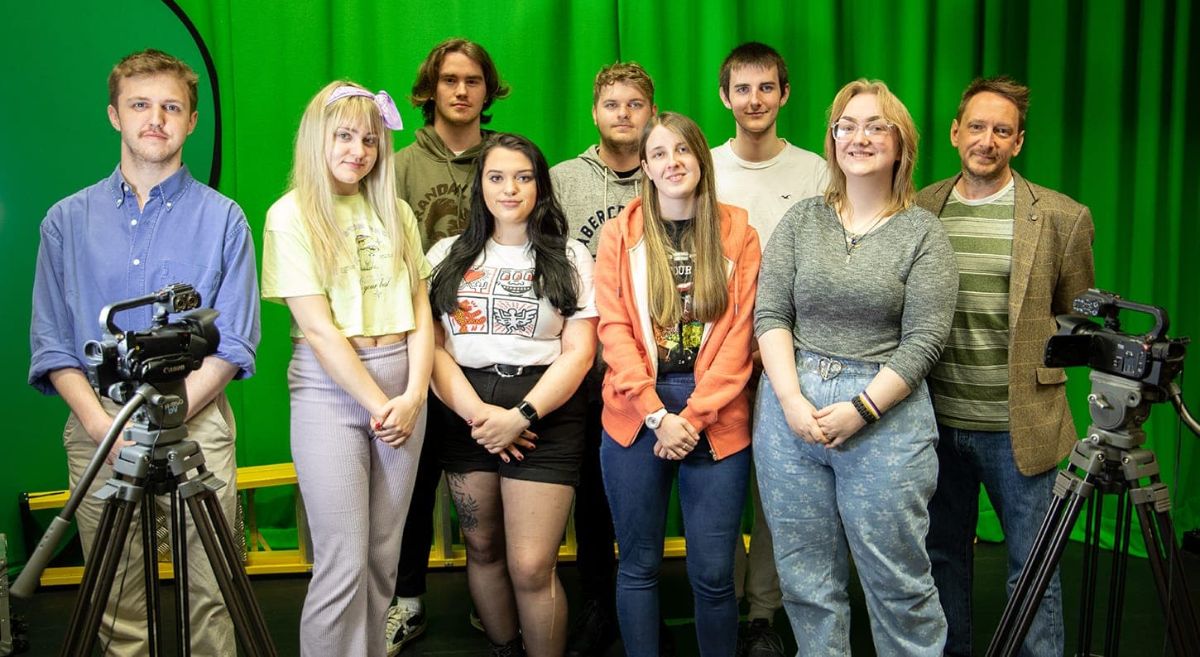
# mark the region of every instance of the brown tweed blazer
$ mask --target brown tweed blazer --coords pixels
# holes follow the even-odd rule
[[[1066,373],[1061,369],[1042,366],[1045,341],[1058,330],[1054,315],[1071,312],[1072,299],[1094,285],[1093,241],[1094,229],[1089,209],[1064,195],[1029,182],[1015,172],[1015,205],[1009,299],[1009,406],[1013,453],[1019,470],[1028,477],[1054,468],[1068,454],[1077,438],[1065,391]],[[920,191],[915,202],[939,216],[959,175],[928,186]]]

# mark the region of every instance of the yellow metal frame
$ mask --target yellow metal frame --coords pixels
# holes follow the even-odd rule
[[[309,572],[312,568],[311,543],[301,495],[296,491],[296,517],[299,548],[292,550],[273,550],[259,531],[255,505],[255,491],[260,488],[297,484],[293,463],[240,467],[237,472],[237,489],[245,494],[244,508],[248,537],[246,568],[248,575],[271,575]],[[430,568],[463,567],[466,562],[465,547],[453,530],[451,519],[452,501],[444,479],[438,487],[434,511],[434,534],[429,561]],[[69,490],[23,494],[23,502],[30,511],[51,510],[64,507],[69,497]],[[83,566],[47,568],[40,579],[43,586],[76,585],[82,580]],[[569,518],[559,556],[559,561],[575,561],[576,552],[573,513]],[[683,537],[668,537],[664,543],[664,557],[682,557],[687,554]],[[169,579],[174,575],[170,562],[159,563],[160,577]]]

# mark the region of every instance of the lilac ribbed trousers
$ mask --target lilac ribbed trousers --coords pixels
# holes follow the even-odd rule
[[[300,628],[301,656],[384,657],[386,612],[394,586],[404,521],[410,504],[417,463],[424,438],[425,412],[421,413],[411,438],[398,449],[372,438],[369,413],[326,374],[309,345],[296,344],[288,373],[291,402],[291,449],[313,541],[313,572],[303,609]],[[387,395],[395,396],[404,391],[408,377],[407,343],[355,350],[369,373]]]

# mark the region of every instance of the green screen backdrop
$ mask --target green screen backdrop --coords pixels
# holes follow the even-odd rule
[[[947,137],[961,91],[974,76],[1005,73],[1027,82],[1034,90],[1024,150],[1013,165],[1033,181],[1064,192],[1090,206],[1095,217],[1097,284],[1133,300],[1164,306],[1172,316],[1172,335],[1200,335],[1200,306],[1195,289],[1200,263],[1192,254],[1198,231],[1191,214],[1200,198],[1196,165],[1187,159],[1200,149],[1194,118],[1200,110],[1200,18],[1196,0],[1163,1],[830,0],[588,1],[525,0],[513,3],[380,1],[184,0],[178,3],[213,55],[221,101],[220,190],[242,205],[258,240],[267,208],[285,189],[294,135],[305,102],[330,79],[346,77],[404,99],[424,54],[441,39],[461,35],[487,46],[513,93],[493,106],[491,128],[524,133],[541,145],[551,163],[572,157],[597,140],[590,116],[592,78],[599,67],[617,60],[637,60],[655,77],[658,107],[695,117],[714,146],[733,135],[733,121],[717,95],[719,63],[733,46],[751,39],[776,46],[789,63],[792,94],[780,117],[780,134],[799,146],[820,152],[828,105],[839,86],[856,77],[883,78],[909,107],[921,133],[918,187],[956,173],[959,160]],[[18,491],[60,488],[67,481],[60,439],[65,407],[59,400],[43,398],[26,385],[29,303],[38,224],[52,202],[108,174],[117,161],[119,143],[104,117],[104,78],[120,54],[147,46],[158,46],[189,60],[209,83],[200,60],[178,20],[168,27],[131,22],[130,15],[172,14],[160,3],[123,1],[100,8],[20,5],[9,9],[0,50],[7,64],[3,124],[10,128],[0,167],[0,246],[9,281],[3,293],[12,319],[5,323],[1,406],[10,428],[0,479],[0,530],[11,534],[12,562],[24,559],[16,511]],[[287,312],[281,305],[265,304],[257,376],[230,386],[238,421],[238,462],[243,465],[289,461],[286,368],[290,354]],[[1200,526],[1200,450],[1166,407],[1159,407],[1146,426],[1174,499],[1174,515],[1180,531]],[[293,522],[286,492],[259,494],[259,523],[285,528]],[[1073,371],[1068,388],[1081,432],[1086,425],[1087,371]],[[201,133],[189,140],[184,159],[197,175],[209,170]],[[421,112],[401,102],[406,130],[397,134],[398,147],[410,143]],[[984,538],[1000,538],[994,517],[984,514],[979,529]],[[1200,411],[1200,381],[1190,390],[1184,380],[1185,398]],[[211,102],[201,100],[201,123],[213,120]]]

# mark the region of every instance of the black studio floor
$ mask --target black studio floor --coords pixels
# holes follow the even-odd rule
[[[406,657],[459,657],[487,655],[487,644],[482,634],[472,629],[468,622],[469,599],[463,570],[440,570],[431,572],[426,606],[431,618],[425,635],[402,653]],[[1172,654],[1164,643],[1163,621],[1146,559],[1130,559],[1120,654],[1129,657],[1147,657]],[[307,577],[254,578],[253,584],[280,656],[298,655],[298,625]],[[30,657],[57,655],[76,593],[74,588],[44,590],[28,601],[16,601],[14,612],[23,615],[29,626]],[[980,543],[977,547],[975,594],[976,654],[983,654],[1004,606],[1003,588],[1005,553],[1003,545]],[[664,565],[662,602],[664,616],[673,634],[681,657],[697,655],[690,597],[683,560],[670,560]],[[1068,655],[1075,652],[1080,589],[1082,547],[1074,542],[1068,546],[1062,561]],[[874,655],[862,592],[854,585],[851,598],[853,607],[852,648],[855,655]],[[1200,599],[1200,556],[1185,552],[1184,567],[1194,599]],[[572,604],[579,596],[578,579],[573,564],[564,564],[559,571]],[[776,624],[790,651],[796,650],[785,616],[781,611]],[[1104,604],[1107,588],[1108,552],[1101,557],[1100,605]],[[1098,612],[1097,628],[1104,628],[1103,607]],[[613,657],[622,654],[618,643],[607,654]],[[1092,647],[1093,654],[1102,653],[1099,639]],[[1191,655],[1200,655],[1199,645]]]

